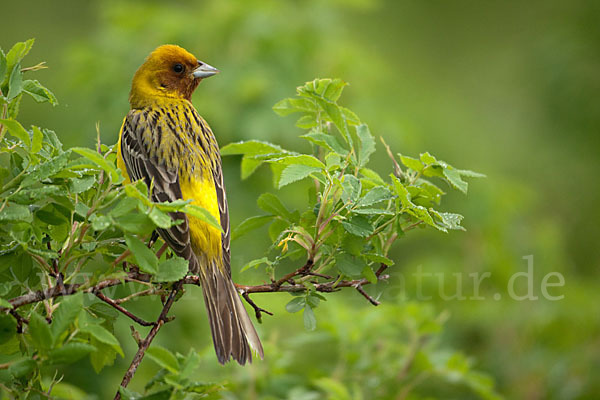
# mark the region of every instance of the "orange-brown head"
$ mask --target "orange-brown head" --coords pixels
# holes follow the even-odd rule
[[[185,49],[175,45],[163,45],[154,50],[136,72],[133,79],[129,100],[132,108],[140,108],[171,99],[183,99],[190,100],[192,94],[202,79],[212,76],[219,72],[216,68],[200,61]]]

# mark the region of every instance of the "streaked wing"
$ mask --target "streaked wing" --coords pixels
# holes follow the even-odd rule
[[[226,195],[222,171],[221,161],[220,157],[215,164],[213,175],[219,208],[221,225],[223,230],[222,237],[222,246],[224,266],[229,277],[231,277],[230,256],[230,229],[228,205]]]
[[[134,110],[127,115],[122,129],[121,140],[121,152],[129,177],[132,182],[143,178],[149,189],[153,184],[151,200],[158,202],[173,201],[182,198],[178,172],[174,169],[168,169],[164,163],[160,163],[156,156],[149,156],[150,152],[143,141],[144,135],[152,135],[152,127],[148,121],[140,117],[140,112]],[[176,254],[190,261],[190,268],[194,268],[197,262],[196,258],[191,248],[187,215],[181,212],[170,213],[172,218],[183,220],[183,222],[168,229],[157,229],[158,233],[169,246],[174,250]]]

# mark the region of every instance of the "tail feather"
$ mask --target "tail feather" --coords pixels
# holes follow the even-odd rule
[[[252,349],[263,359],[263,349],[255,329],[245,309],[234,285],[230,277],[219,269],[213,261],[209,268],[202,268],[199,275],[202,283],[204,299],[210,324],[213,341],[218,361],[222,364],[226,363],[231,357],[243,366],[247,362],[252,363]]]

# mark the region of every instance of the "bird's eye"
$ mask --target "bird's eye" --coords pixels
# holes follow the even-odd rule
[[[173,66],[173,71],[177,73],[180,73],[184,71],[184,66],[182,64],[178,63]]]

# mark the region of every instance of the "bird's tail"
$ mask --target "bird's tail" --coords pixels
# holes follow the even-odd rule
[[[219,268],[214,261],[208,268],[200,268],[199,276],[202,284],[204,299],[210,324],[213,341],[218,361],[222,364],[226,363],[231,357],[242,365],[252,361],[252,349],[262,359],[264,354],[261,342],[244,306],[231,279],[226,272]]]

